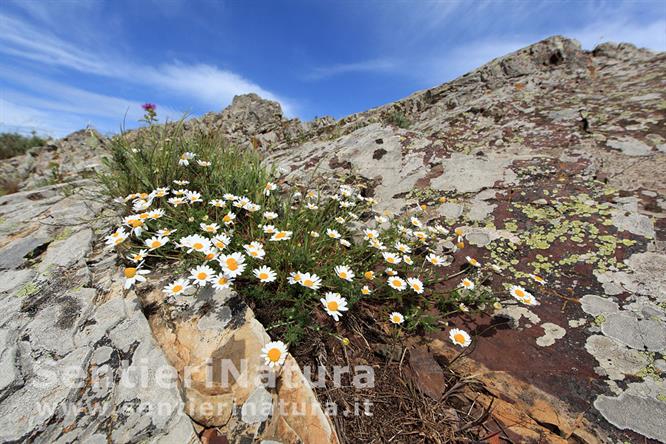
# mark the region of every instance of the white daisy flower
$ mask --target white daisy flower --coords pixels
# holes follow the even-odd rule
[[[399,264],[402,260],[400,256],[394,253],[388,252],[383,252],[382,255],[385,261],[390,264],[394,265]]]
[[[261,228],[265,234],[274,234],[277,230],[277,228],[275,226],[271,225],[263,225]]]
[[[209,204],[215,207],[220,208],[226,207],[226,202],[223,200],[219,199],[215,199],[210,201],[209,200]]]
[[[305,207],[311,210],[317,210],[319,208],[316,204],[308,202]]]
[[[200,235],[192,235],[181,238],[179,242],[179,246],[184,248],[188,248],[187,253],[192,253],[192,251],[203,252],[211,248],[211,244],[210,240]]]
[[[220,227],[217,223],[206,224],[204,223],[200,223],[200,227],[202,231],[213,234],[217,233]]]
[[[253,274],[263,283],[267,283],[272,282],[276,280],[276,274],[269,266],[263,266],[253,270]]]
[[[268,220],[272,220],[277,218],[278,216],[278,214],[274,212],[268,211],[267,211],[263,213],[263,217]]]
[[[201,195],[199,192],[193,191],[188,191],[185,196],[186,200],[190,203],[193,203],[202,202]]]
[[[204,256],[204,261],[206,262],[214,260],[216,260],[219,253],[217,249],[213,247],[203,251],[205,258]]]
[[[215,289],[220,290],[230,288],[233,283],[233,279],[231,279],[223,274],[221,274],[217,276],[212,280],[213,286]]]
[[[128,259],[136,263],[142,262],[148,254],[148,250],[144,249],[141,249],[138,253],[134,253],[127,256]]]
[[[249,244],[246,244],[243,246],[245,250],[247,255],[255,259],[262,260],[265,256],[265,251],[261,243],[255,241]]]
[[[408,265],[413,265],[414,262],[413,261],[411,257],[407,255],[403,255],[402,260]]]
[[[226,193],[223,195],[223,199],[227,201],[234,201],[238,199],[238,196],[235,195],[230,193]]]
[[[361,294],[364,295],[369,295],[371,292],[371,290],[368,285],[364,285],[361,290]]]
[[[310,233],[309,233],[311,237],[316,238],[320,237],[320,234],[318,232],[314,231],[310,231]]]
[[[223,234],[219,234],[212,238],[212,242],[215,247],[221,250],[226,248],[231,242],[231,238],[226,234],[222,233]]]
[[[338,277],[344,280],[351,282],[355,276],[352,270],[347,266],[341,265],[342,266],[337,266],[333,269]]]
[[[167,295],[172,296],[177,296],[181,294],[188,289],[192,287],[187,279],[178,279],[166,286],[163,290]]]
[[[196,155],[195,153],[189,152],[184,152],[180,157],[179,161],[179,165],[184,166],[188,166],[189,164],[189,160],[193,160]]]
[[[218,260],[225,274],[232,278],[236,277],[243,273],[246,267],[245,263],[245,259],[241,252],[235,252],[229,255],[220,255]]]
[[[158,219],[164,216],[165,212],[164,209],[159,208],[148,213],[148,217],[151,219]]]
[[[303,277],[306,273],[302,273],[299,271],[295,271],[297,272],[291,272],[288,278],[288,284],[293,285],[297,283],[300,283]]]
[[[186,203],[185,199],[181,197],[172,197],[167,200],[167,202],[171,205],[175,207],[177,207]]]
[[[176,185],[183,186],[188,185],[190,182],[186,180],[175,180],[173,181]]]
[[[422,294],[424,292],[424,288],[423,284],[421,280],[417,278],[407,278],[407,282],[409,286],[414,292],[418,294]]]
[[[474,282],[469,279],[466,278],[461,281],[460,286],[461,287],[467,290],[472,290],[476,287],[475,286]]]
[[[196,285],[200,286],[204,286],[215,277],[215,271],[210,267],[206,265],[200,265],[190,271],[190,277]]]
[[[342,239],[339,239],[339,243],[345,247],[350,247],[351,245],[351,244],[348,240],[344,239],[340,238]]]
[[[268,196],[272,193],[271,192],[276,190],[277,189],[277,185],[271,182],[268,182],[264,187],[264,195]]]
[[[433,253],[427,255],[425,259],[431,264],[435,266],[444,266],[446,262],[444,258]]]
[[[541,285],[545,285],[546,284],[546,280],[543,278],[537,275],[533,274],[529,274],[529,277],[533,279],[533,280]]]
[[[295,277],[293,277],[294,281],[299,283],[303,286],[310,289],[314,290],[318,290],[321,286],[321,278],[316,275],[317,274],[311,273],[304,273],[299,276],[300,280],[296,281]]]
[[[404,317],[401,313],[397,312],[393,312],[389,315],[389,319],[391,323],[398,325],[404,323]]]
[[[414,217],[411,217],[410,219],[410,223],[415,227],[420,228],[424,225],[422,223],[418,218]]]
[[[212,165],[213,164],[209,161],[197,160],[197,164],[202,167],[208,167]]]
[[[222,219],[222,220],[225,225],[229,225],[233,224],[235,219],[236,219],[236,215],[232,212],[228,212]]]
[[[171,229],[165,228],[157,231],[157,235],[160,236],[165,237],[169,236],[177,231],[177,229]]]
[[[338,239],[341,237],[340,233],[336,230],[327,228],[326,231],[327,236],[334,239]]]
[[[288,353],[286,345],[281,341],[276,341],[267,343],[261,350],[261,356],[264,360],[266,365],[271,368],[278,367],[284,364],[286,358]]]
[[[538,305],[538,303],[533,295],[523,288],[523,287],[515,285],[510,286],[510,294],[516,299],[523,304],[531,306]]]
[[[450,330],[449,335],[450,340],[456,345],[463,347],[468,347],[471,343],[471,339],[468,333],[460,329],[454,328]]]
[[[339,317],[341,316],[343,311],[348,311],[347,303],[346,299],[338,293],[328,292],[325,294],[325,298],[321,298],[320,301],[323,305],[325,310],[335,321],[339,321]]]
[[[404,254],[406,254],[411,253],[412,250],[411,249],[408,245],[397,241],[394,246],[398,251]]]
[[[168,237],[156,236],[151,237],[151,238],[144,241],[145,244],[151,251],[159,248],[169,242],[169,238]]]
[[[275,233],[274,233],[270,239],[270,241],[282,241],[291,239],[292,233],[292,231],[279,231]]]
[[[481,267],[481,263],[479,262],[475,259],[469,256],[466,256],[466,259],[469,264],[475,267]]]
[[[399,291],[403,291],[407,286],[406,282],[401,278],[397,276],[392,276],[388,278],[387,282],[390,287],[394,289]]]
[[[126,267],[123,272],[125,277],[125,282],[124,289],[130,289],[135,283],[147,281],[144,275],[151,273],[149,270],[143,270],[138,267]]]
[[[169,192],[169,188],[167,187],[159,187],[152,191],[151,196],[154,198],[160,198],[166,196]]]
[[[113,247],[121,244],[128,238],[129,234],[122,228],[120,228],[110,235],[106,237],[106,245]]]
[[[372,239],[376,239],[379,237],[379,233],[377,230],[369,229],[365,229],[364,231],[364,235],[366,239],[370,240]]]
[[[345,219],[343,217],[339,216],[335,218],[335,221],[338,223],[343,224],[345,223]]]

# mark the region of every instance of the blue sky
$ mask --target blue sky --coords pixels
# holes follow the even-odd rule
[[[223,109],[236,94],[251,92],[279,101],[288,116],[309,120],[315,116],[330,115],[338,118],[405,97],[412,92],[444,83],[497,57],[556,33],[576,38],[589,50],[602,41],[626,41],[655,50],[666,51],[666,3],[662,1],[392,1],[307,1],[67,0],[0,0],[0,131],[31,131],[59,137],[90,124],[104,132],[116,132],[125,118],[127,127],[134,127],[141,114],[140,104],[147,101],[156,103],[161,117],[177,118],[186,112],[195,115]]]

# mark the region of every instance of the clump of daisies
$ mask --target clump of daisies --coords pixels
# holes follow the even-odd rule
[[[267,344],[262,355],[269,366],[282,365],[287,352],[286,344],[298,342],[310,331],[325,327],[334,328],[353,313],[360,299],[380,305],[386,316],[376,320],[387,328],[411,329],[435,325],[427,309],[435,304],[445,314],[463,312],[479,307],[492,307],[496,301],[487,283],[493,276],[491,268],[465,251],[464,230],[427,221],[418,211],[398,217],[376,210],[377,202],[360,187],[345,183],[332,188],[314,190],[300,184],[284,184],[263,166],[257,151],[229,146],[217,136],[206,133],[185,133],[181,122],[161,126],[153,125],[129,136],[124,133],[113,140],[107,171],[100,179],[108,191],[124,209],[125,215],[105,242],[125,260],[125,288],[139,287],[151,276],[162,288],[167,302],[196,297],[203,287],[210,286],[219,291],[233,290],[267,308],[273,324],[280,325],[281,341]],[[522,304],[535,305],[537,300],[523,287],[511,287],[511,296]],[[451,330],[452,342],[463,347],[470,344],[468,333]],[[451,292],[435,291],[435,283],[458,279],[457,287]]]

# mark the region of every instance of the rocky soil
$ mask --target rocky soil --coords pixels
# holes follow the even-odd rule
[[[518,306],[506,294],[502,309],[485,316],[458,316],[448,321],[477,335],[476,347],[454,363],[457,373],[474,374],[483,387],[475,389],[479,405],[491,405],[498,436],[508,442],[666,442],[666,56],[622,44],[602,44],[590,53],[571,40],[555,36],[491,62],[455,80],[394,103],[335,121],[329,117],[306,123],[284,118],[278,104],[251,95],[236,97],[229,108],[188,122],[189,127],[223,132],[232,142],[254,147],[266,154],[266,162],[277,165],[284,184],[321,183],[335,176],[364,186],[390,212],[426,206],[422,219],[440,219],[465,230],[469,254],[500,266],[506,280],[524,283],[542,304],[535,307]],[[124,291],[115,257],[98,242],[116,222],[117,212],[102,198],[91,176],[104,155],[105,138],[91,130],[82,130],[54,143],[0,163],[4,195],[0,199],[0,346],[0,442],[212,442],[225,434],[231,442],[336,442],[339,434],[320,406],[304,417],[277,412],[280,400],[314,400],[315,394],[303,380],[295,360],[287,361],[300,383],[272,394],[261,387],[202,387],[196,371],[185,385],[185,368],[200,368],[208,359],[254,357],[269,337],[248,306],[233,293],[210,292],[175,313],[159,303],[159,286],[137,293]],[[416,374],[428,363],[428,377],[411,378],[424,393],[446,380],[441,364],[457,355],[442,331],[408,339],[407,363]],[[124,382],[135,368],[151,369],[132,390]],[[201,405],[211,399],[226,407],[216,412],[202,412]],[[529,272],[546,278],[542,287],[528,279]],[[353,441],[339,421],[334,422],[344,438]],[[247,368],[248,376],[257,370],[258,362]],[[161,401],[163,409],[145,409]],[[78,368],[77,377],[64,374]]]

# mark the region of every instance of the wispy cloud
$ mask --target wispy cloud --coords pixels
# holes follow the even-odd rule
[[[311,72],[306,75],[306,79],[311,80],[317,80],[334,76],[353,73],[384,72],[388,72],[394,70],[398,64],[394,60],[385,58],[379,58],[370,60],[350,63],[335,64],[327,66],[315,67]]]
[[[290,116],[295,113],[295,106],[293,101],[278,96],[239,74],[208,64],[187,64],[176,61],[156,66],[140,64],[112,53],[100,53],[90,48],[82,48],[60,38],[47,30],[38,28],[23,20],[4,14],[0,14],[0,52],[16,58],[38,63],[44,66],[51,66],[116,80],[157,90],[162,94],[172,95],[191,100],[208,109],[220,109],[231,101],[234,95],[253,92],[265,98],[280,102],[285,113]],[[55,86],[51,91],[59,91],[64,107],[78,106],[85,103],[100,105],[94,116],[108,115],[137,105],[136,101],[92,93],[78,88],[71,88],[61,83]],[[30,101],[36,106],[31,114],[35,121],[44,121],[40,118],[50,107],[40,107],[37,100],[28,100],[27,94],[22,94],[22,99]],[[35,91],[41,90],[35,86],[51,83],[45,78],[39,78],[37,82],[27,85],[22,81],[23,75],[9,76]],[[18,108],[6,106],[3,121],[16,120],[6,116],[11,112],[17,112]],[[34,14],[40,13],[41,9],[35,9]],[[117,120],[123,115],[115,114]],[[90,110],[90,105],[81,109]],[[39,94],[47,92],[42,89]]]

